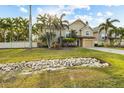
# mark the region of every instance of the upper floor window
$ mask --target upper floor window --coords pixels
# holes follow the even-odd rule
[[[104,40],[105,38],[105,34],[103,32],[101,35],[101,39]]]
[[[69,37],[69,32],[64,33],[66,34],[66,37]]]
[[[89,36],[90,34],[90,32],[88,31],[86,31],[86,35]]]

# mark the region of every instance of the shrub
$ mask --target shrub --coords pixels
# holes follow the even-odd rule
[[[76,38],[64,38],[63,41],[65,43],[71,43],[75,42]]]
[[[75,47],[76,45],[76,41],[75,43],[76,39],[77,38],[64,38],[63,41],[63,46],[68,47]]]
[[[53,42],[52,44],[52,48],[60,48],[60,46],[58,42]]]
[[[46,48],[49,46],[43,42],[37,42],[37,44],[38,48],[42,48],[40,47]]]

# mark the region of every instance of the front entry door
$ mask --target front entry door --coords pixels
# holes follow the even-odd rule
[[[77,42],[77,46],[80,46],[80,40],[78,38]]]

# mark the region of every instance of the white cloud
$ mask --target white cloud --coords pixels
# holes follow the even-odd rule
[[[103,13],[102,12],[98,12],[96,15],[99,17],[105,17],[105,18],[109,17],[113,15],[113,13],[109,11]]]
[[[84,9],[82,8],[89,10],[90,10],[90,6],[88,5],[76,5],[78,6],[75,5],[71,6],[75,9],[77,8],[80,9]]]
[[[59,6],[51,6],[43,8],[44,7],[39,7],[37,8],[37,12],[38,14],[42,14],[47,13],[55,15],[55,14],[59,15],[63,13],[68,14],[66,15],[71,15],[72,16],[73,14],[73,18],[68,18],[67,16],[67,21],[68,19],[70,23],[76,20],[76,19],[80,19],[79,18],[85,22],[88,21],[90,26],[95,26],[93,27],[97,26],[102,23],[105,22],[106,18],[107,18],[113,15],[113,13],[109,11],[100,12],[96,13],[96,17],[95,15],[94,17],[92,12],[89,13],[89,15],[78,15],[75,13],[75,9],[83,9],[90,10],[90,6],[77,6],[73,5],[65,6],[61,5]]]
[[[47,13],[53,15],[63,13],[61,12],[62,10],[62,5],[61,7],[59,6],[57,7],[53,7],[49,8],[51,7],[46,8],[38,7],[37,10],[38,15],[39,14],[43,14]],[[68,12],[64,11],[62,12],[66,13]]]
[[[106,14],[108,16],[112,16],[114,14],[111,12],[107,11]]]
[[[93,17],[88,15],[82,15],[84,16],[80,15],[76,15],[75,18],[78,19],[79,18],[85,21],[92,21],[93,19]]]
[[[27,13],[28,11],[26,8],[22,7],[20,7],[20,11],[24,13]]]
[[[85,9],[90,10],[90,6],[83,6],[85,5],[80,6],[82,5],[78,6],[71,5],[67,6],[61,5],[60,6],[46,7],[47,8],[38,7],[37,10],[38,14],[42,14],[47,13],[55,15],[56,14],[60,14],[64,13],[69,15],[70,14],[74,14],[74,10],[77,9]]]
[[[105,20],[105,18],[103,17],[99,18],[97,18],[95,19],[98,25],[99,24],[100,24],[104,22]]]
[[[100,12],[97,13],[98,18],[99,16],[103,16],[104,15]]]

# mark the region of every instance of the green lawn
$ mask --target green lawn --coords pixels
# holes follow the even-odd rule
[[[124,50],[124,48],[116,48],[114,49]]]
[[[0,50],[0,63],[5,63],[16,62],[33,60],[46,59],[62,58],[77,57],[95,57],[103,60],[110,63],[111,65],[110,67],[104,68],[98,68],[78,67],[73,67],[57,71],[53,71],[49,72],[49,71],[39,74],[24,75],[14,74],[9,74],[3,75],[5,76],[0,75],[0,87],[124,87],[124,55],[120,55],[116,54],[108,53],[92,50],[85,49],[81,48],[73,48],[62,50],[55,50],[45,49],[35,48],[33,49],[6,49]]]

